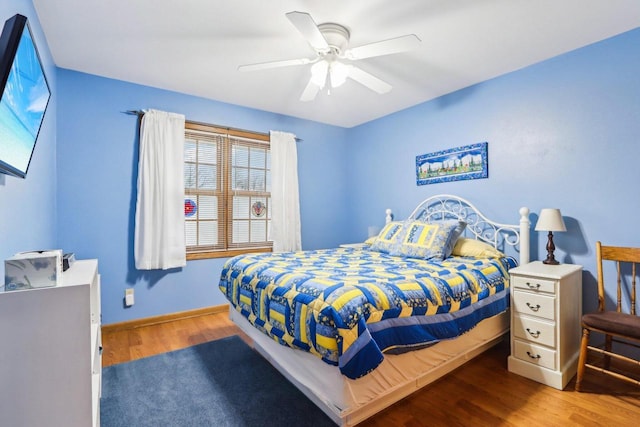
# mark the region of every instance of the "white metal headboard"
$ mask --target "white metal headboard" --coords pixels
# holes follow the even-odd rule
[[[467,222],[465,233],[471,233],[475,238],[486,242],[503,251],[505,244],[519,250],[519,264],[523,265],[529,262],[530,256],[530,229],[529,210],[526,206],[519,209],[520,219],[519,224],[515,225],[498,223],[487,218],[470,202],[460,197],[446,194],[442,194],[427,198],[416,207],[408,219],[425,221],[436,220],[455,219]],[[387,223],[391,218],[391,212],[387,209]]]

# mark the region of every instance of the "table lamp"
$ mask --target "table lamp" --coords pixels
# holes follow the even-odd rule
[[[544,264],[557,265],[560,263],[555,260],[554,254],[555,246],[553,240],[553,231],[567,231],[559,209],[551,208],[545,208],[540,211],[540,214],[535,227],[535,231],[548,231],[548,241],[546,246],[547,252],[547,257],[543,262]]]

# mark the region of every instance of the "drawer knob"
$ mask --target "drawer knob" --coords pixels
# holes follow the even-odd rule
[[[528,356],[532,359],[536,360],[541,358],[542,357],[538,354],[533,355],[531,352],[528,351],[526,352]]]
[[[537,283],[534,285],[529,282],[526,282],[526,285],[531,289],[539,290],[538,289],[540,288],[540,284],[538,283]]]
[[[528,301],[526,304],[532,311],[537,312],[540,308],[541,306],[538,304],[534,305],[536,306],[530,304]]]
[[[527,328],[526,327],[526,331],[534,338],[538,338],[540,335],[540,331],[536,331],[536,332],[531,331],[531,329]]]

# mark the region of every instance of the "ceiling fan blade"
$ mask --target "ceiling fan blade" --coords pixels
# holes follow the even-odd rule
[[[285,14],[290,21],[298,30],[313,48],[318,51],[329,51],[329,45],[311,16],[307,13],[294,11]]]
[[[300,58],[301,59],[296,59],[276,61],[252,64],[242,65],[238,67],[238,71],[253,71],[267,69],[283,67],[308,64],[316,61],[316,59]]]
[[[344,55],[347,59],[356,60],[373,57],[387,55],[407,51],[416,48],[420,45],[421,41],[415,34],[408,35],[372,43],[353,48],[347,50]]]
[[[380,94],[383,94],[388,92],[392,89],[391,85],[378,78],[367,72],[366,72],[359,68],[354,66],[350,66],[348,77],[356,81],[366,87]]]
[[[306,102],[314,100],[316,96],[321,89],[320,87],[315,84],[310,79],[302,94],[300,98],[300,100]]]

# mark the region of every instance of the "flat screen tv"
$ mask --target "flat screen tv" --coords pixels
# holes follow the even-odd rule
[[[0,173],[25,178],[29,167],[40,129],[51,94],[27,18],[18,14],[6,20],[0,39]]]

